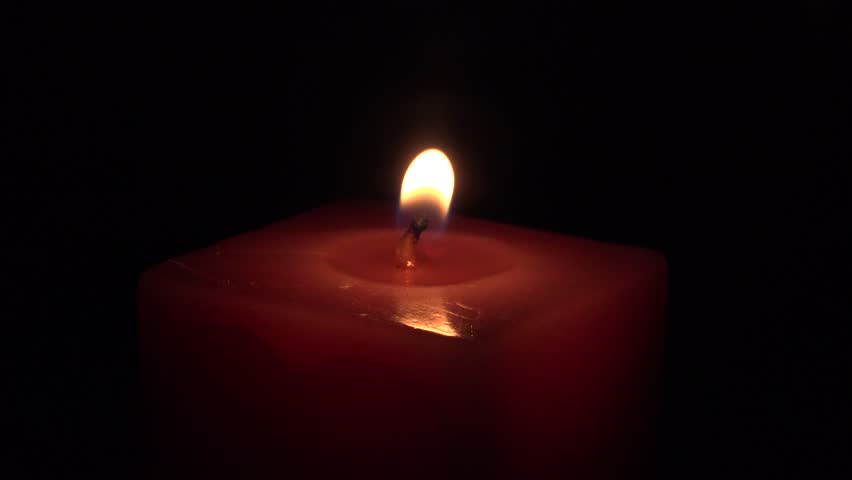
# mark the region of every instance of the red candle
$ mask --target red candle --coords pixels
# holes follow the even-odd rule
[[[139,281],[138,300],[143,359],[151,417],[152,473],[157,476],[209,475],[225,477],[298,473],[364,472],[431,478],[452,476],[459,472],[522,478],[546,472],[600,478],[636,472],[647,455],[647,423],[664,317],[667,278],[666,261],[656,252],[455,216],[445,232],[427,229],[416,246],[415,268],[396,268],[395,250],[403,231],[395,227],[393,207],[351,201],[322,208],[154,266]]]

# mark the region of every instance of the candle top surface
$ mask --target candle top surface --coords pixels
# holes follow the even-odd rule
[[[281,321],[300,321],[291,311],[313,312],[338,328],[388,329],[394,335],[431,335],[437,338],[474,341],[500,337],[505,331],[536,327],[525,324],[554,316],[568,322],[578,312],[605,301],[608,291],[630,292],[658,284],[664,293],[667,275],[665,258],[653,251],[463,217],[452,217],[446,232],[423,233],[416,269],[396,269],[393,250],[402,233],[395,225],[393,207],[365,202],[343,202],[311,211],[255,231],[243,234],[153,267],[142,279],[160,290],[181,290],[181,295],[195,295],[196,302],[235,302],[247,307],[260,304],[281,312]]]

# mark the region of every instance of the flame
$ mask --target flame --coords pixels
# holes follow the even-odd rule
[[[454,174],[452,166],[447,156],[441,151],[437,149],[427,149],[414,158],[407,170],[403,179],[400,197],[400,206],[405,209],[415,209],[428,208],[435,211],[440,218],[430,220],[444,220],[448,212],[454,188]]]

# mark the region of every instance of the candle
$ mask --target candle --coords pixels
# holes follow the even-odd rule
[[[656,252],[457,216],[446,221],[453,182],[428,181],[406,193],[406,180],[400,207],[363,202],[344,202],[324,207],[159,264],[143,274],[137,291],[154,475],[209,475],[226,477],[294,473],[364,472],[434,478],[471,470],[488,476],[525,477],[546,472],[598,478],[632,472],[646,459],[647,425],[666,302],[667,269],[664,258]],[[400,269],[398,247],[407,218],[429,205],[430,224],[414,246],[416,260]],[[447,171],[437,150],[431,152],[432,171]],[[393,222],[400,211],[403,228]]]

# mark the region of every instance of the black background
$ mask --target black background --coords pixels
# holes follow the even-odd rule
[[[457,177],[453,212],[662,250],[669,260],[672,286],[666,348],[665,399],[659,423],[659,476],[677,478],[728,476],[826,478],[850,466],[840,441],[848,432],[841,387],[850,374],[836,326],[846,321],[841,304],[848,300],[848,271],[839,250],[849,245],[848,144],[850,78],[844,69],[851,52],[842,2],[826,0],[779,5],[667,5],[561,2],[496,6],[407,2],[405,6],[339,5],[332,2],[254,7],[240,4],[54,6],[37,12],[8,8],[4,143],[4,261],[7,280],[6,351],[12,353],[4,387],[3,429],[13,439],[1,467],[20,476],[87,474],[137,476],[144,461],[134,295],[137,276],[152,264],[337,199],[369,198],[394,202],[405,167],[419,149],[441,147],[453,161]]]

